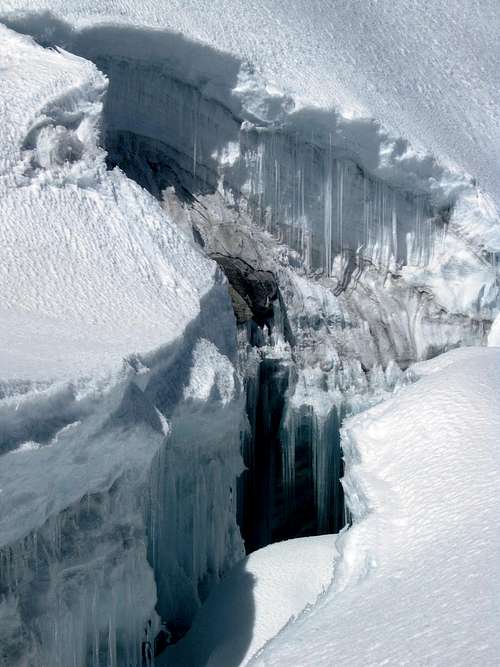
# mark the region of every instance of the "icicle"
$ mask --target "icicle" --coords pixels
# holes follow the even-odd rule
[[[393,252],[394,262],[397,266],[398,258],[398,250],[397,223],[396,200],[396,196],[393,192],[392,203],[392,238],[393,246],[392,250]]]
[[[324,193],[324,234],[325,256],[325,272],[327,276],[331,276],[332,262],[332,189],[332,174],[333,166],[332,161],[331,138],[330,134],[330,149],[328,154]]]
[[[282,474],[284,493],[288,513],[293,510],[294,499],[295,493],[295,456],[296,440],[297,420],[295,414],[294,408],[289,405],[285,421],[285,427],[282,434]]]
[[[193,125],[194,128],[193,133],[193,188],[196,178],[197,159],[198,139],[198,126],[199,108],[198,99],[196,99],[196,102],[193,106],[193,116],[194,114]]]
[[[344,164],[338,160],[336,161],[337,173],[337,231],[338,247],[340,255],[340,270],[342,274],[343,268],[343,216],[344,194]],[[331,137],[330,142],[331,144]]]

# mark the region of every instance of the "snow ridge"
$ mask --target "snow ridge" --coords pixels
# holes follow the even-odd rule
[[[491,522],[499,509],[498,482],[500,473],[495,420],[498,410],[500,360],[497,350],[472,348],[457,350],[415,366],[414,371],[421,379],[389,400],[349,420],[343,428],[343,444],[346,460],[346,474],[343,483],[354,526],[340,535],[335,546],[340,552],[331,589],[314,607],[270,642],[251,664],[271,666],[288,662],[304,665],[330,665],[332,656],[344,664],[378,664],[385,660],[398,664],[407,660],[419,664],[493,664],[500,653],[500,647],[494,629],[498,620],[498,536],[491,532]],[[452,627],[453,643],[448,641]]]

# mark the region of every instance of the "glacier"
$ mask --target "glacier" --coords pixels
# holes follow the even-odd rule
[[[273,25],[301,37],[285,55],[265,27],[266,47],[254,44],[248,22],[267,15],[271,7],[263,0],[251,11],[218,3],[170,3],[169,11],[149,1],[138,8],[125,2],[70,4],[1,0],[2,56],[8,66],[8,94],[1,100],[7,128],[1,134],[2,266],[0,414],[2,442],[0,542],[5,547],[2,658],[13,664],[110,665],[150,663],[163,645],[181,637],[220,576],[247,553],[286,538],[336,532],[352,520],[352,505],[344,509],[342,424],[344,419],[392,396],[418,377],[414,364],[457,347],[494,343],[498,305],[499,226],[489,155],[497,139],[491,99],[469,117],[459,92],[443,95],[441,116],[429,102],[442,81],[419,59],[413,72],[418,85],[427,85],[420,117],[401,109],[400,96],[408,87],[388,53],[383,60],[394,81],[395,109],[380,99],[381,79],[366,63],[384,49],[384,22],[402,23],[401,9],[370,1],[365,8],[377,29],[373,53],[359,45],[360,76],[352,75],[352,48],[335,35],[338,63],[331,63],[316,5],[294,25],[300,6],[273,6]],[[494,79],[489,43],[491,3],[486,3],[477,27],[485,42],[468,66],[486,86]],[[451,139],[440,124],[454,104],[465,115]],[[438,60],[453,24],[438,28],[427,48]],[[404,33],[425,42],[426,24],[411,10]],[[349,3],[340,2],[335,15],[358,41]],[[470,146],[468,118],[484,133]],[[35,603],[30,603],[32,581],[44,581]],[[303,39],[311,29],[317,36],[317,53]],[[21,122],[18,107],[30,110]],[[436,22],[441,10],[431,2]]]

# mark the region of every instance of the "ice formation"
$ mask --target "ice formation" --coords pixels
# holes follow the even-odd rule
[[[363,16],[373,24],[373,42],[358,44],[363,22],[350,2],[335,3],[335,19],[350,29],[330,31],[315,1],[306,17],[297,2],[244,4],[173,0],[166,9],[151,0],[137,6],[126,2],[46,3],[42,0],[0,0],[2,58],[7,74],[0,100],[5,121],[0,139],[0,192],[3,217],[0,274],[3,279],[0,332],[1,495],[0,540],[5,591],[0,612],[5,628],[0,649],[11,664],[136,665],[155,652],[155,636],[163,643],[182,636],[218,576],[244,554],[240,528],[248,552],[283,538],[335,531],[344,524],[340,428],[344,418],[370,407],[416,379],[411,365],[455,347],[484,344],[498,309],[498,196],[491,178],[491,149],[498,144],[493,110],[496,97],[490,44],[494,7],[485,1],[475,27],[484,40],[468,63],[470,74],[483,82],[482,94],[463,107],[471,92],[451,67],[448,87],[428,63],[448,62],[442,48],[459,19],[443,22],[437,1],[423,23],[409,3],[367,2]],[[401,106],[410,69],[422,104]],[[399,73],[398,63],[417,51],[425,43],[427,56]],[[387,46],[387,22],[402,29],[398,50]],[[481,129],[471,144],[470,123]],[[471,12],[477,19],[479,4],[471,0]],[[256,16],[262,31],[254,43]],[[435,112],[439,92],[443,113]],[[437,33],[426,42],[430,24]],[[343,42],[344,32],[358,47]]]

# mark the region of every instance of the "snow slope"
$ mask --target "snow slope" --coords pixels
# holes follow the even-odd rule
[[[439,665],[494,665],[500,660],[500,642],[497,630],[500,619],[500,535],[496,527],[500,504],[500,453],[498,448],[500,421],[500,351],[494,348],[472,348],[453,351],[413,367],[419,382],[402,390],[393,398],[349,420],[343,428],[343,445],[347,470],[343,483],[355,525],[339,536],[336,545],[339,552],[331,588],[319,602],[270,642],[251,665],[375,665],[384,664]]]
[[[217,268],[178,235],[155,201],[120,173],[106,174],[103,151],[97,147],[99,117],[107,81],[91,63],[64,52],[45,51],[2,27],[0,45],[3,70],[0,190],[3,220],[0,249],[0,275],[2,280],[0,373],[2,378],[49,379],[106,370],[132,352],[147,351],[176,338],[199,311],[199,299],[208,291]]]

